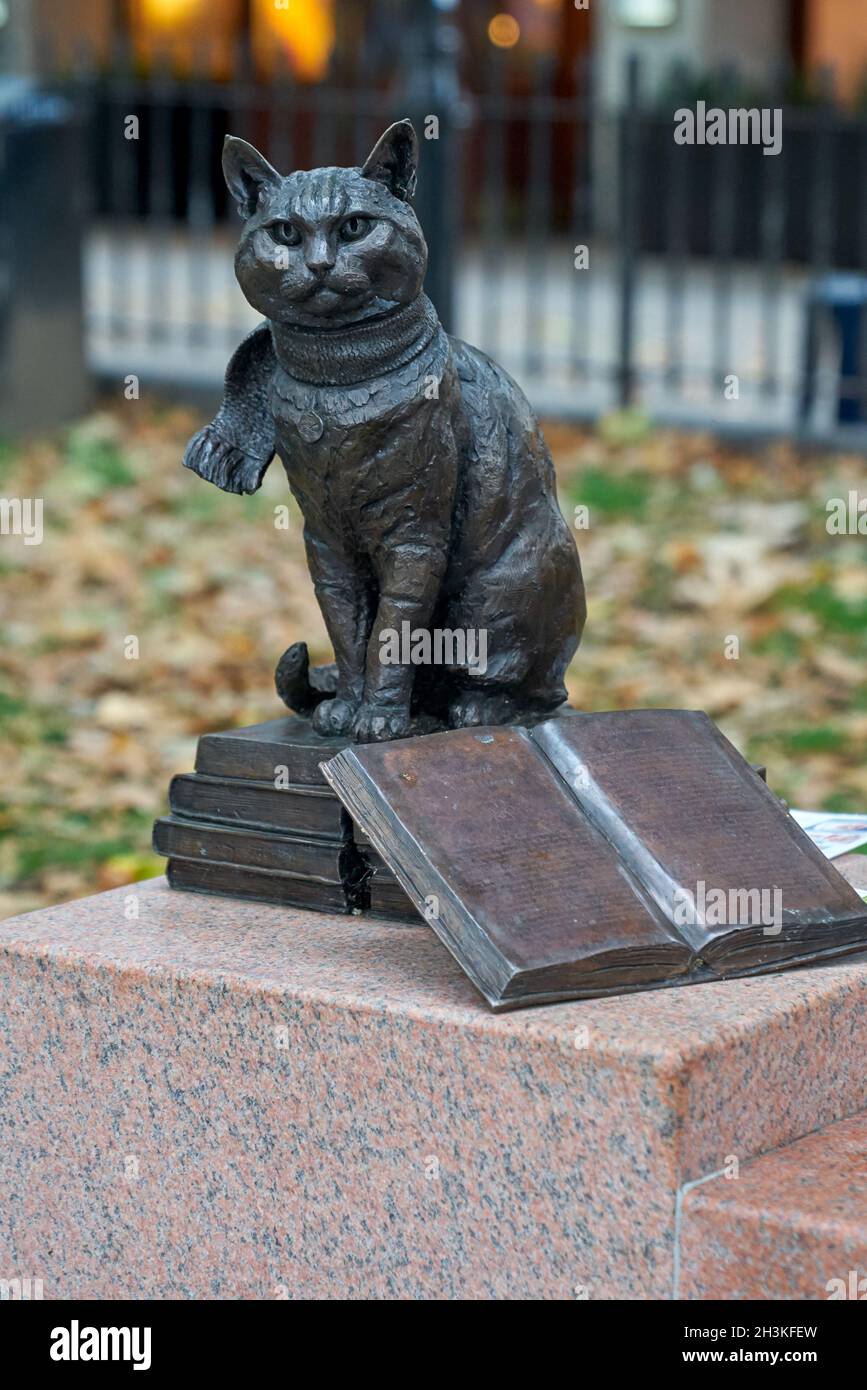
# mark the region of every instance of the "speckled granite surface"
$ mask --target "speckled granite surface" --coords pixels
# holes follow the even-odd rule
[[[744,1166],[735,1179],[718,1177],[684,1194],[681,1224],[682,1293],[683,1298],[790,1299],[867,1298],[867,1114],[836,1123]]]
[[[849,853],[834,860],[835,867],[861,892],[867,892],[867,854],[859,853]]]
[[[716,1171],[733,1152],[743,1162],[867,1105],[867,961],[860,959],[776,976],[531,1009],[494,1018],[432,933],[393,925],[171,892],[156,880],[0,923],[0,1045],[2,1049],[0,1270],[43,1278],[46,1296],[486,1298],[669,1297],[673,1290],[676,1199],[681,1184]]]

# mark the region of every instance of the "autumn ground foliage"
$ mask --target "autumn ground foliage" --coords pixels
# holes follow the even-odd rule
[[[199,422],[193,412],[139,405],[134,412],[94,414],[70,430],[0,451],[0,497],[43,498],[44,540],[28,546],[18,534],[0,534],[0,916],[150,876],[162,868],[149,849],[151,820],[164,811],[169,777],[191,767],[199,733],[274,717],[280,712],[271,680],[275,660],[290,642],[304,636],[315,659],[328,659],[329,649],[304,562],[300,518],[276,463],[259,494],[248,499],[224,495],[179,466],[184,442]],[[567,679],[573,705],[589,709],[674,705],[705,709],[750,759],[768,763],[770,783],[793,805],[859,811],[867,807],[867,535],[828,533],[828,502],[867,491],[865,460],[852,454],[804,456],[782,442],[752,453],[701,437],[653,430],[638,416],[618,416],[592,432],[554,423],[546,430],[556,459],[563,512],[576,524],[590,600],[586,637]]]

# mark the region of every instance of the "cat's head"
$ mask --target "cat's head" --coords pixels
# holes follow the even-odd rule
[[[418,297],[427,265],[427,247],[418,221],[409,203],[415,187],[419,145],[411,121],[401,120],[385,131],[362,168],[324,168],[281,176],[256,149],[238,137],[226,136],[222,170],[245,223],[235,260],[236,277],[248,302],[266,317],[283,325],[330,328],[377,316]]]

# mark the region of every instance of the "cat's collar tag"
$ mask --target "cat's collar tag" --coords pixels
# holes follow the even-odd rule
[[[320,415],[313,411],[305,411],[296,422],[298,431],[304,441],[310,443],[314,443],[322,437],[324,430],[324,423]]]

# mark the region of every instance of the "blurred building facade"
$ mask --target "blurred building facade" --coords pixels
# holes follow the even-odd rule
[[[867,167],[867,10],[860,0],[590,0],[585,8],[572,0],[11,0],[0,34],[0,66],[74,102],[82,133],[83,257],[88,359],[109,383],[132,373],[182,389],[217,383],[228,350],[254,319],[232,281],[231,245],[237,227],[220,175],[220,146],[227,130],[258,144],[280,169],[361,161],[388,120],[410,113],[425,136],[417,206],[432,251],[428,287],[447,325],[501,357],[542,408],[587,415],[631,401],[670,418],[749,428],[800,426],[806,303],[818,281],[837,270],[859,275],[867,266],[867,181],[851,174]],[[682,148],[672,138],[672,112],[701,100],[726,107],[773,106],[785,111],[780,158],[766,158],[756,146]],[[846,388],[867,400],[860,368]],[[734,375],[739,395],[725,394]]]
[[[460,32],[472,73],[493,35],[501,46],[515,49],[515,79],[519,82],[522,65],[541,53],[554,59],[562,87],[582,52],[594,50],[600,94],[615,101],[621,95],[624,53],[637,50],[643,56],[649,81],[663,81],[672,64],[681,63],[701,75],[735,64],[752,80],[761,84],[771,66],[779,63],[804,76],[823,68],[835,71],[840,97],[850,101],[867,100],[867,25],[861,0],[681,0],[489,0],[10,0],[1,54],[6,65],[20,71],[79,62],[85,52],[108,65],[120,42],[130,44],[143,71],[169,54],[174,69],[225,79],[242,75],[240,48],[248,45],[257,76],[266,77],[277,67],[287,67],[298,81],[319,82],[357,73],[360,54],[372,68],[392,66],[400,57],[411,28],[445,14]]]

